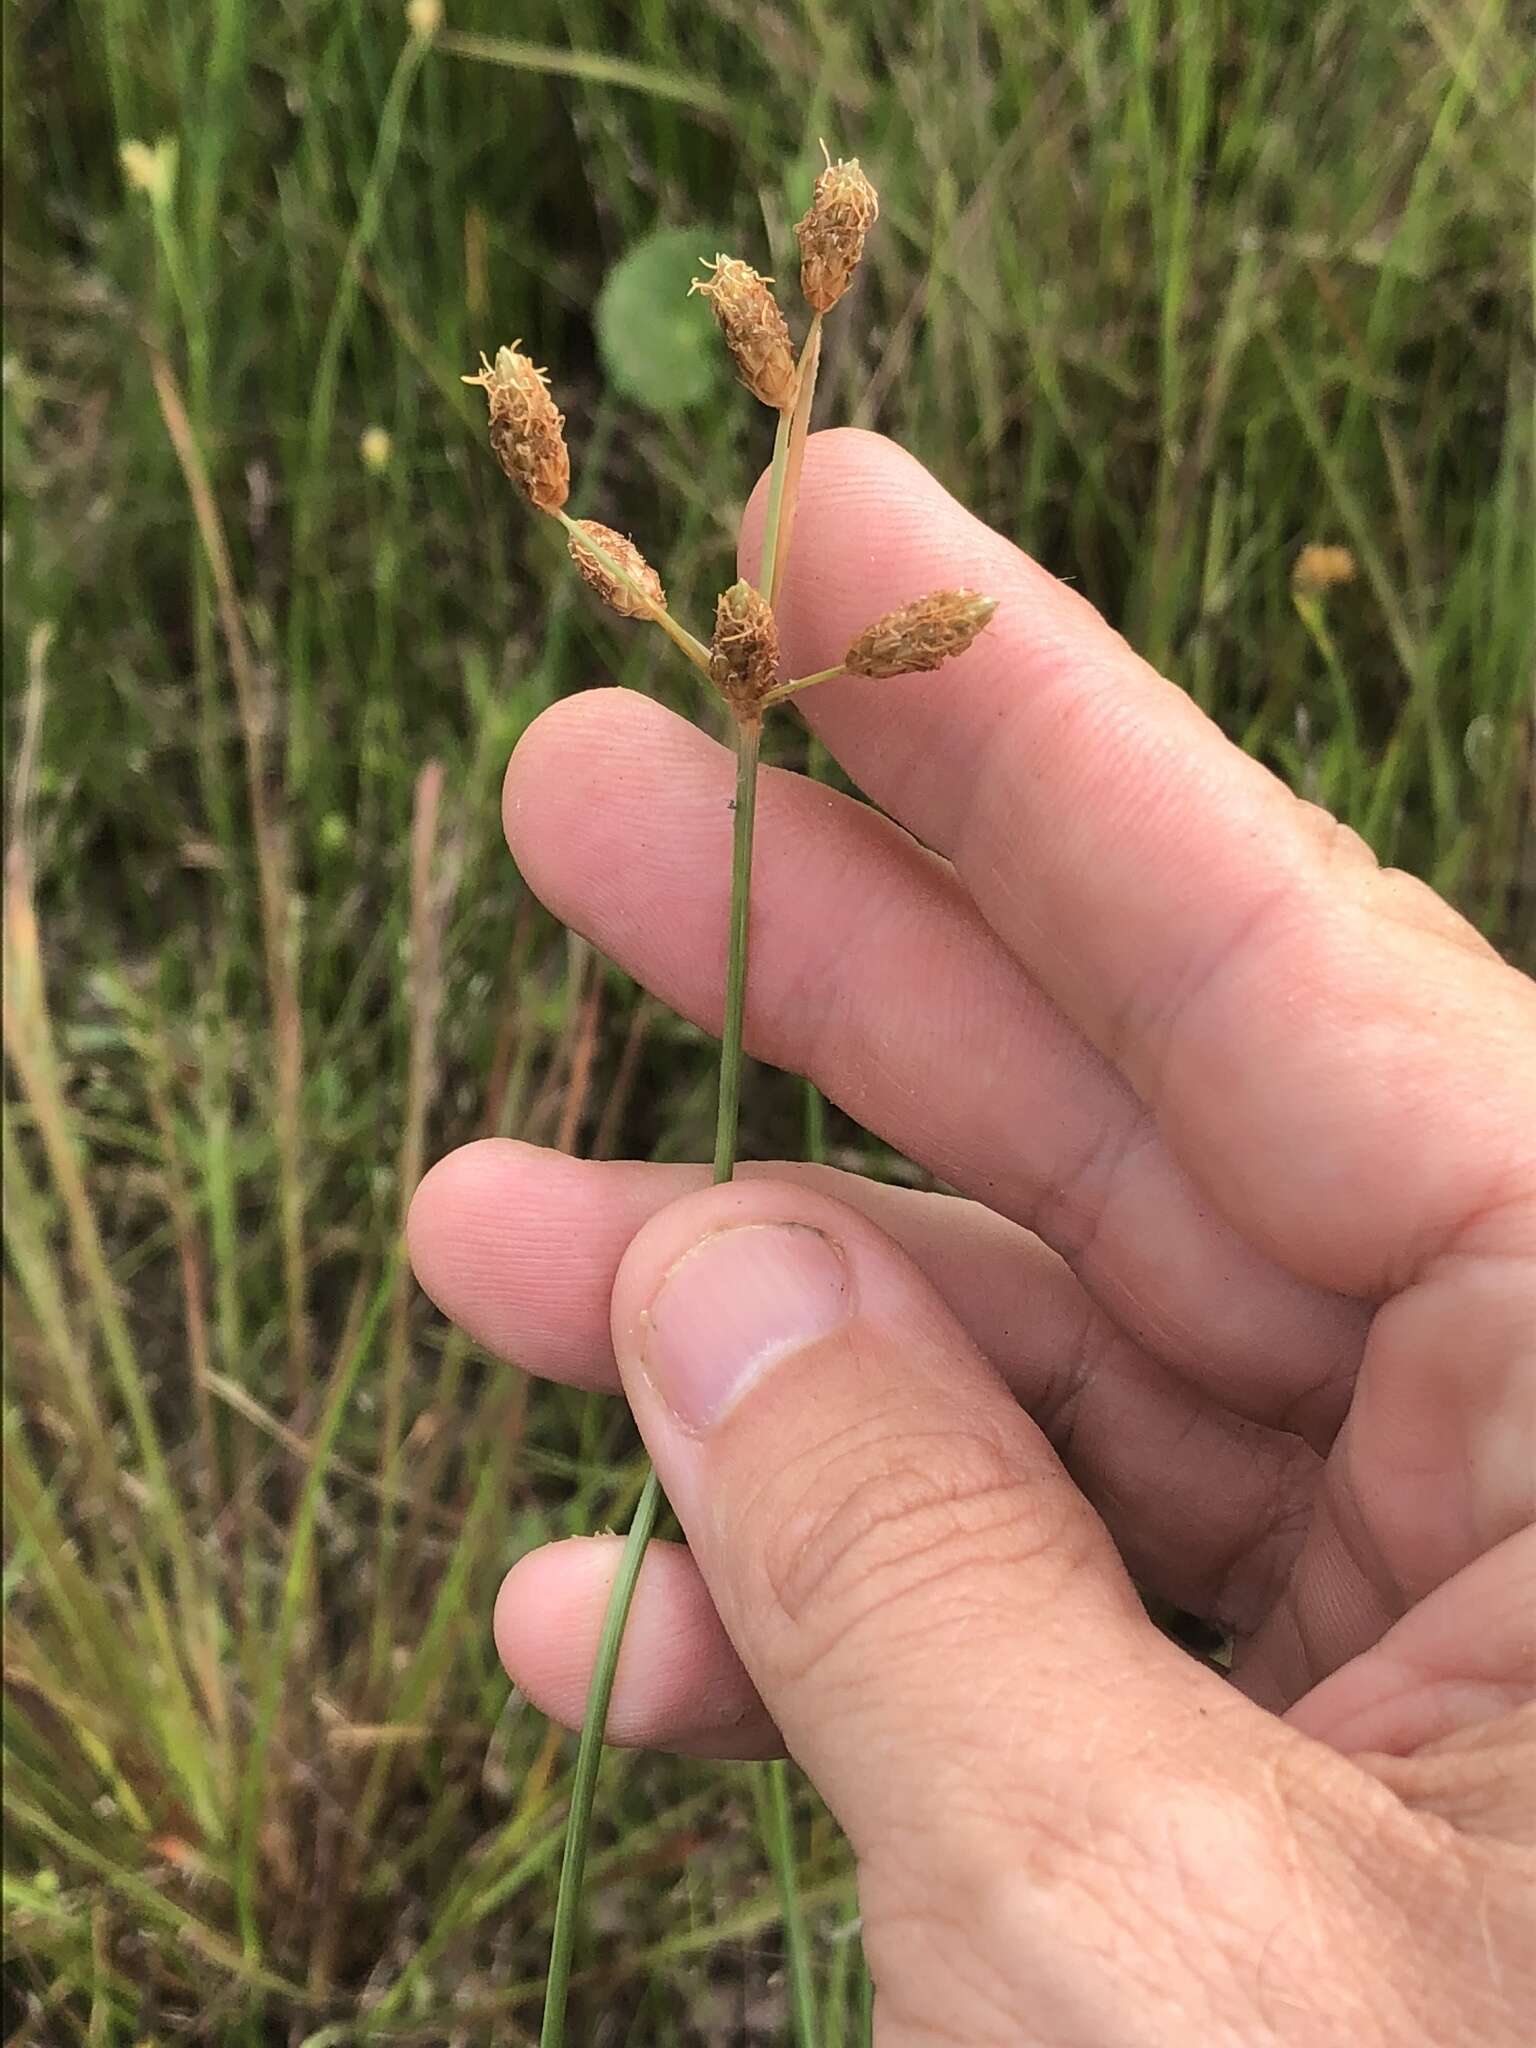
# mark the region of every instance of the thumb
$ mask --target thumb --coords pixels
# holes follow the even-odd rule
[[[1249,1709],[1151,1628],[1104,1529],[1050,1448],[923,1276],[891,1242],[854,1211],[797,1185],[756,1181],[700,1191],[659,1213],[639,1232],[619,1268],[613,1299],[614,1350],[638,1421],[724,1624],[787,1742],[866,1861],[891,1843],[983,1824],[1012,1833],[1049,1807],[1052,1834],[1064,1824],[1063,1799],[1087,1801],[1119,1764],[1145,1772],[1149,1726],[1161,1730],[1156,1748],[1210,1741],[1212,1713]]]

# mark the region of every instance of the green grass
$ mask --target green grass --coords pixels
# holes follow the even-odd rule
[[[713,1106],[711,1050],[531,905],[500,847],[496,785],[516,737],[553,698],[605,676],[690,703],[667,650],[589,607],[544,532],[508,502],[459,371],[514,334],[559,368],[578,453],[576,508],[633,528],[689,618],[729,576],[734,512],[769,449],[727,380],[685,413],[653,416],[609,384],[589,310],[610,265],[660,223],[780,264],[823,137],[865,159],[885,202],[866,277],[829,346],[819,409],[897,434],[967,500],[1073,580],[1243,742],[1530,958],[1529,697],[1532,656],[1531,52],[1512,0],[1418,0],[1415,5],[977,0],[739,8],[707,0],[449,0],[452,47],[411,48],[394,4],[17,0],[5,13],[7,641],[11,807],[8,931],[6,2015],[19,2041],[520,2041],[535,2028],[572,1748],[510,1702],[488,1638],[489,1600],[507,1562],[544,1537],[626,1518],[640,1471],[623,1415],[485,1360],[425,1313],[395,1255],[401,1206],[423,1160],[487,1127],[586,1150],[705,1158]],[[605,1767],[572,2037],[680,2044],[788,2037],[775,1819],[744,1772],[613,1755]],[[865,2027],[849,1866],[833,1827],[797,1789],[798,1876],[826,2042],[853,2044]],[[744,1109],[746,1152],[796,1151],[803,1133],[874,1172],[905,1169],[832,1111],[822,1129],[792,1079],[756,1073]],[[1360,575],[1306,615],[1290,593],[1296,551],[1311,540],[1348,545]],[[180,160],[165,204],[124,188],[118,145],[169,136]],[[360,453],[369,426],[391,436],[382,468]]]

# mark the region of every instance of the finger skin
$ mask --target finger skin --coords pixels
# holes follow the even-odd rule
[[[754,1759],[782,1754],[782,1741],[732,1647],[692,1558],[681,1545],[653,1540],[648,1548],[633,1598],[616,1671],[604,1739],[613,1746],[659,1748],[699,1757]],[[572,1730],[581,1727],[606,1606],[624,1547],[622,1536],[572,1539],[532,1551],[509,1571],[500,1588],[494,1614],[494,1640],[507,1673],[538,1709]]]
[[[1132,2012],[1142,2039],[1516,2039],[1508,1993],[1528,1896],[1460,1843],[1483,1817],[1475,1785],[1440,1783],[1419,1826],[1413,1771],[1368,1773],[1288,1729],[1160,1659],[1106,1553],[1066,1499],[1044,1443],[1008,1423],[985,1392],[987,1363],[946,1309],[852,1220],[808,1223],[803,1188],[777,1218],[841,1234],[860,1276],[858,1339],[828,1338],[760,1382],[709,1431],[678,1434],[647,1369],[644,1326],[659,1275],[766,1190],[706,1192],[648,1222],[618,1270],[613,1334],[628,1388],[701,1561],[683,1608],[708,1591],[762,1694],[847,1821],[864,1861],[865,1915],[891,2039],[1015,2039],[1020,2012],[1063,2044],[1111,2039]],[[1479,1283],[1516,1312],[1507,1274],[1530,1250],[1524,1000],[1465,929],[1232,763],[1157,690],[1127,690],[1122,655],[1081,654],[1077,622],[1032,583],[1043,644],[1067,661],[999,719],[985,773],[943,846],[984,918],[1148,1101],[1212,1203],[1321,1286],[1396,1297],[1379,1322],[1318,1541],[1339,1541],[1356,1576],[1346,1604],[1313,1559],[1309,1638],[1381,1633],[1382,1615],[1359,1608],[1360,1556],[1391,1528],[1389,1572],[1428,1597],[1384,1642],[1398,1661],[1435,1658],[1463,1677],[1449,1559],[1504,1529],[1523,1498],[1499,1389],[1522,1355],[1500,1326],[1466,1369],[1461,1337]],[[1333,1733],[1409,1746],[1424,1730],[1386,1720],[1368,1652],[1338,1675]],[[1128,862],[1083,877],[1106,830],[1122,835]],[[640,1666],[624,1680],[636,1727],[655,1709]],[[955,1982],[990,2008],[988,2028],[956,2016]],[[1473,1464],[1496,1483],[1454,1492],[1438,1479]],[[718,1640],[688,1668],[732,1676]],[[942,767],[936,747],[911,775],[931,795]],[[1109,938],[1128,908],[1139,929],[1117,956]],[[1052,805],[1078,806],[1053,843]],[[664,1646],[675,1622],[650,1610]],[[990,1519],[993,1489],[1013,1512]]]
[[[1295,1280],[1243,1243],[1182,1171],[1126,1086],[1041,997],[970,905],[948,868],[866,807],[780,770],[761,776],[753,886],[753,955],[747,995],[746,1040],[754,1055],[809,1076],[858,1120],[952,1185],[1034,1229],[1064,1255],[1102,1308],[1138,1343],[1241,1412],[1325,1439],[1342,1412],[1365,1324],[1365,1310]],[[550,908],[685,1015],[718,1029],[728,919],[731,755],[668,711],[628,692],[592,692],[552,707],[525,733],[506,774],[503,823],[523,876]]]
[[[1404,1284],[1462,1228],[1507,1202],[1536,1207],[1528,1136],[1536,1124],[1536,992],[1422,884],[1378,872],[1364,845],[1235,748],[1180,690],[1156,675],[1082,600],[965,511],[908,455],[880,437],[845,429],[810,439],[780,615],[786,665],[801,674],[834,661],[868,616],[939,586],[964,582],[999,599],[992,625],[943,675],[896,684],[843,678],[795,700],[848,772],[873,799],[950,859],[983,917],[1155,1112],[1167,1140],[1222,1212],[1279,1260],[1324,1287],[1375,1297]],[[761,486],[743,528],[743,565],[755,562],[762,517]]]
[[[432,1167],[412,1200],[406,1236],[416,1277],[443,1312],[491,1352],[545,1378],[612,1392],[620,1387],[609,1327],[613,1280],[624,1251],[647,1219],[682,1195],[711,1185],[709,1166],[587,1161],[510,1139],[484,1139],[459,1148]],[[855,1205],[896,1238],[949,1300],[1025,1401],[1049,1405],[1063,1393],[1054,1383],[1075,1374],[1079,1354],[1097,1348],[1086,1329],[1099,1315],[1063,1261],[1032,1234],[968,1200],[874,1182],[830,1167],[798,1163],[742,1162],[737,1177],[799,1182]]]
[[[1005,1696],[1031,1737],[1029,1758],[1008,1757],[1011,1791],[1054,1798],[1070,1753],[1073,1782],[1124,1742],[1139,1743],[1148,1715],[1181,1718],[1251,1709],[1161,1639],[1148,1622],[1105,1533],[1050,1451],[937,1296],[900,1251],[852,1210],[804,1188],[766,1182],[704,1190],[670,1206],[642,1229],[621,1263],[612,1300],[615,1349],[635,1414],[727,1631],[779,1727],[861,1849],[896,1824],[939,1827],[951,1798],[975,1807],[977,1771],[988,1777],[986,1701]],[[840,1330],[777,1362],[707,1431],[679,1426],[657,1374],[658,1299],[690,1252],[714,1233],[782,1223],[834,1244],[850,1275],[852,1317]],[[1091,1732],[1062,1706],[1069,1692],[1094,1701]],[[702,1330],[703,1355],[713,1362],[728,1350],[725,1334]],[[1133,1712],[1112,1704],[1133,1685],[1140,1699]]]
[[[751,1166],[742,1177],[786,1179],[846,1201],[886,1230],[922,1270],[1052,1441],[1105,1519],[1130,1569],[1148,1589],[1241,1634],[1257,1626],[1291,1565],[1319,1461],[1295,1438],[1245,1421],[1219,1408],[1124,1338],[1092,1303],[1061,1259],[1028,1233],[968,1201],[879,1184],[824,1167]],[[407,1238],[418,1279],[443,1312],[493,1352],[543,1376],[612,1389],[619,1385],[609,1326],[609,1298],[624,1251],[645,1222],[681,1194],[710,1184],[707,1167],[585,1162],[508,1140],[484,1140],[451,1154],[428,1174],[411,1206]]]
[[[1381,2040],[1458,2038],[1443,2023],[1467,2009],[1483,2024],[1503,2002],[1466,1973],[1404,1947],[1400,1900],[1432,1898],[1437,1926],[1463,1884],[1436,1829],[1365,1772],[1258,1710],[1151,1631],[1100,1529],[1052,1455],[915,1267],[861,1216],[806,1189],[764,1182],[688,1195],[645,1225],[619,1268],[613,1302],[614,1342],[627,1393],[715,1604],[764,1703],[847,1832],[858,1860],[865,1935],[889,2040],[1015,2042],[1023,2013],[1040,2038],[1081,2048],[1120,2038],[1168,2048],[1191,2039],[1337,2041]],[[1507,1874],[1484,1938],[1512,1954]]]
[[[1184,695],[1138,660],[1087,607],[955,504],[910,458],[876,437],[840,434],[812,443],[780,621],[790,668],[826,662],[862,607],[900,601],[928,582],[970,581],[1000,600],[992,625],[950,672],[892,701],[868,683],[842,680],[804,698],[802,709],[862,788],[952,861],[978,912],[1154,1112],[1161,1138],[1218,1210],[1288,1271],[1381,1304],[1354,1373],[1323,1388],[1353,1400],[1292,1585],[1240,1667],[1244,1682],[1279,1704],[1306,1690],[1536,1511],[1529,1334],[1536,1321],[1536,991],[1421,883],[1377,869],[1361,842],[1232,747]]]
[[[1475,1722],[1490,1720],[1536,1702],[1536,1527],[1527,1527],[1495,1546],[1412,1609],[1367,1650],[1335,1672],[1293,1705],[1287,1717],[1291,1724],[1349,1753],[1370,1751],[1403,1756],[1440,1741]]]
[[[1467,1585],[1480,1560],[1536,1524],[1536,1243],[1478,1256],[1469,1247],[1440,1259],[1377,1314],[1367,1343],[1352,1408],[1322,1472],[1305,1541],[1274,1611],[1242,1648],[1238,1666],[1245,1686],[1274,1705],[1295,1700],[1343,1663],[1355,1659],[1365,1670],[1387,1631],[1411,1627],[1426,1607],[1444,1615],[1452,1586]],[[1472,1601],[1452,1605],[1464,1615],[1463,1662],[1472,1671],[1483,1655],[1482,1628]]]

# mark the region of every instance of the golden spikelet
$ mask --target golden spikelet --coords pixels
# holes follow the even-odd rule
[[[547,377],[517,345],[499,348],[493,366],[482,354],[480,372],[460,380],[485,389],[490,407],[490,442],[506,475],[523,491],[535,508],[551,514],[560,511],[569,495],[570,467],[564,436],[564,420],[549,391]]]
[[[1353,581],[1357,573],[1357,564],[1351,551],[1344,546],[1310,543],[1301,549],[1294,565],[1292,575],[1292,590],[1298,597],[1315,597],[1338,585]]]
[[[817,178],[811,206],[795,228],[802,258],[801,279],[804,298],[818,312],[828,311],[843,295],[862,256],[865,238],[878,215],[878,195],[856,159],[831,163]]]
[[[937,669],[946,661],[965,651],[993,616],[997,601],[963,588],[937,592],[879,618],[855,639],[844,658],[847,672],[867,677],[884,678]]]
[[[751,721],[760,715],[765,696],[774,687],[779,658],[778,628],[771,609],[762,594],[743,579],[719,596],[710,656],[710,677],[740,719]]]
[[[787,325],[769,287],[771,283],[741,259],[720,255],[704,266],[711,275],[694,279],[689,289],[704,296],[721,328],[743,384],[764,404],[781,411],[793,404],[796,388],[796,365]]]
[[[625,617],[647,618],[666,608],[666,597],[659,576],[630,539],[594,519],[578,520],[568,539],[568,552],[584,580],[614,611]],[[583,535],[596,543],[643,593],[643,597],[618,578],[598,555],[582,544]]]

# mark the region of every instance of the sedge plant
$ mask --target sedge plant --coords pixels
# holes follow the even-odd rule
[[[934,591],[871,623],[831,666],[795,678],[782,676],[775,607],[785,575],[820,353],[822,321],[848,290],[879,208],[875,190],[856,160],[829,162],[817,179],[810,207],[797,226],[801,287],[811,315],[798,355],[770,279],[739,258],[719,254],[691,285],[710,305],[744,386],[777,416],[758,582],[738,580],[720,594],[707,644],[674,616],[659,576],[631,538],[593,519],[574,520],[565,509],[571,476],[564,422],[544,371],[514,342],[463,381],[483,387],[489,404],[491,445],[504,471],[533,509],[564,527],[569,555],[584,581],[614,612],[658,627],[726,709],[736,763],[728,944],[718,1084],[714,1179],[730,1181],[736,1165],[751,916],[751,878],[759,764],[765,715],[774,707],[839,674],[892,678],[935,669],[967,648],[993,615],[995,600],[966,589]],[[601,1752],[620,1648],[638,1576],[663,1502],[654,1468],[647,1473],[604,1618],[577,1754],[547,1980],[541,2048],[560,2048]],[[791,1973],[797,2033],[809,2039],[809,1989],[802,1955]],[[781,1785],[767,1803],[781,1834],[789,1823]]]

